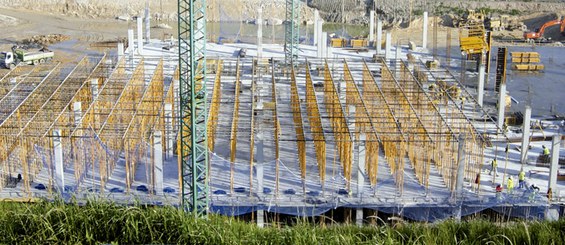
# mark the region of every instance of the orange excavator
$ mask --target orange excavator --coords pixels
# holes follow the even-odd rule
[[[561,19],[553,20],[549,21],[543,24],[540,28],[536,29],[536,31],[532,32],[525,32],[524,35],[524,39],[527,40],[533,40],[542,38],[546,28],[556,25],[560,25],[560,31],[563,35],[564,34],[565,28],[565,21],[560,18]]]

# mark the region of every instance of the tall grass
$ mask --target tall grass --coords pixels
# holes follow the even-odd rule
[[[393,226],[370,226],[358,227],[351,225],[333,225],[322,227],[299,221],[296,225],[279,228],[259,228],[255,225],[227,217],[212,215],[206,220],[196,219],[191,215],[173,207],[122,206],[102,201],[91,201],[82,206],[57,202],[42,202],[31,204],[9,203],[0,203],[0,242],[9,244],[20,243],[92,244],[96,243],[145,244],[153,243],[178,244],[545,244],[563,244],[565,240],[565,220],[550,222],[518,222],[498,224],[482,220],[463,222],[446,221],[435,224],[410,223]]]

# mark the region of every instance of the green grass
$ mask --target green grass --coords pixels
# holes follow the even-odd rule
[[[331,225],[323,227],[298,221],[296,225],[279,228],[259,228],[253,224],[222,216],[212,215],[206,220],[196,219],[192,216],[172,207],[122,206],[100,201],[94,201],[81,206],[59,202],[41,202],[33,204],[7,203],[0,203],[0,243],[12,244],[16,243],[31,244],[43,243],[60,244],[91,244],[102,243],[125,244],[305,244],[545,244],[562,244],[565,240],[565,220],[550,222],[514,222],[498,224],[482,220],[463,222],[446,221],[432,224],[410,223],[393,226],[370,226],[358,227],[351,225]]]

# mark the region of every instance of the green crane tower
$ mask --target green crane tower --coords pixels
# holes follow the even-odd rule
[[[180,148],[180,155],[182,166],[181,170],[182,196],[182,205],[186,211],[192,212],[197,216],[206,216],[208,212],[208,181],[207,177],[208,157],[206,125],[207,121],[206,82],[206,58],[205,54],[206,48],[206,0],[178,0],[178,7],[179,64],[179,85],[180,105],[179,109],[180,121],[180,144],[176,146]]]

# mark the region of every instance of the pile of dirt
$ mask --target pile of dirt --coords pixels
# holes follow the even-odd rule
[[[22,40],[23,45],[36,44],[43,46],[46,46],[57,43],[65,41],[70,40],[70,36],[59,34],[49,34],[47,35],[35,35],[29,38]]]

